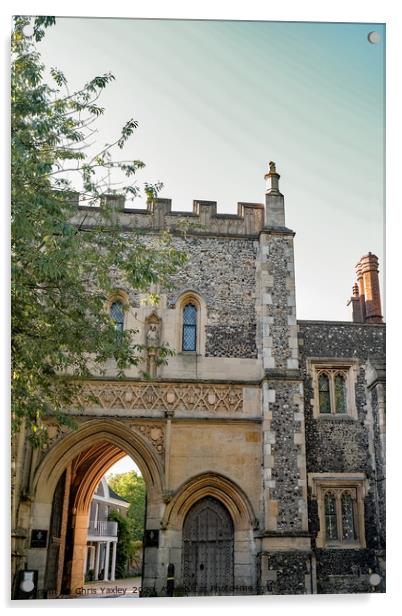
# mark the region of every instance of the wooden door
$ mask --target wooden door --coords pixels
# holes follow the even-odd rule
[[[195,504],[190,510],[185,520],[183,528],[183,584],[189,594],[233,594],[233,524],[229,513],[222,503],[211,497],[206,497]]]

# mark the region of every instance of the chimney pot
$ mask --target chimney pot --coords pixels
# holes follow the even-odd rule
[[[358,283],[354,283],[352,291],[352,296],[346,305],[352,304],[352,319],[354,323],[364,323],[364,319],[362,313],[362,305],[360,299],[359,292],[359,288],[357,284]]]
[[[378,260],[377,256],[370,252],[360,259],[359,267],[362,282],[364,287],[365,313],[364,321],[367,323],[383,323],[381,307],[381,302],[378,270]]]
[[[366,312],[363,277],[360,260],[356,266],[356,273],[358,289],[359,300],[360,302],[361,322],[365,323]]]

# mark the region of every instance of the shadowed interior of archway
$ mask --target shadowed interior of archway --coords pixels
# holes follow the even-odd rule
[[[71,482],[72,488],[76,487],[77,493],[76,508],[86,510],[89,506],[98,483],[108,470],[117,462],[127,455],[121,448],[107,441],[99,441],[81,453],[73,460],[71,469],[72,475]]]

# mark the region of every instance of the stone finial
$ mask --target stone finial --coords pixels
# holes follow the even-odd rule
[[[269,171],[265,174],[264,178],[266,181],[266,194],[280,195],[279,188],[279,181],[280,175],[276,171],[276,163],[270,160],[269,165]]]
[[[265,199],[266,203],[265,214],[265,225],[269,227],[285,227],[284,197],[279,190],[279,180],[280,176],[277,172],[275,162],[271,161],[269,163],[269,169],[264,176],[266,183],[266,190]]]
[[[359,297],[359,288],[357,283],[355,282],[353,286],[352,293],[353,297]]]

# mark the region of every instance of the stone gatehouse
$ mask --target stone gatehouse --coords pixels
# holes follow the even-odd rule
[[[92,402],[70,411],[79,426],[75,431],[49,424],[50,441],[45,451],[33,451],[20,433],[14,498],[13,545],[14,573],[25,566],[38,571],[40,597],[53,597],[75,592],[83,583],[90,503],[98,482],[111,465],[129,454],[142,471],[147,491],[144,549],[143,588],[154,594],[164,595],[169,564],[174,564],[175,584],[190,594],[295,594],[384,591],[385,587],[385,378],[384,361],[385,327],[382,322],[377,258],[370,253],[360,260],[351,302],[352,322],[298,321],[296,316],[293,231],[285,226],[284,200],[274,162],[264,176],[267,184],[265,204],[239,203],[237,215],[218,214],[215,202],[195,201],[192,213],[172,211],[169,199],[158,199],[145,210],[127,209],[119,196],[109,196],[108,205],[114,208],[128,238],[139,227],[148,242],[162,229],[171,228],[176,246],[188,252],[188,263],[176,274],[174,289],[157,289],[161,298],[157,307],[144,304],[141,295],[126,287],[117,290],[109,305],[118,326],[138,329],[138,341],[149,349],[145,364],[128,370],[124,379],[119,378],[111,361],[105,375],[96,375],[81,385],[83,400],[90,393]],[[161,341],[177,351],[165,366],[157,366],[154,356]],[[46,531],[46,541],[39,546],[32,543],[32,530]],[[184,236],[177,225],[181,218],[193,223]],[[151,381],[141,378],[144,368],[154,376]],[[97,211],[88,210],[88,224]]]

